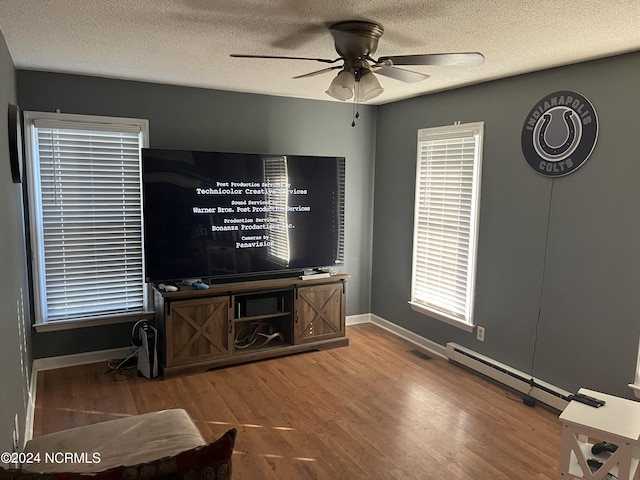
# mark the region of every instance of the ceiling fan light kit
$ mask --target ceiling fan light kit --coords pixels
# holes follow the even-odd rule
[[[355,75],[351,72],[342,69],[333,80],[326,92],[329,96],[342,101],[347,100],[353,96],[355,85]]]
[[[360,77],[359,82],[359,86],[358,90],[357,101],[364,102],[372,99],[380,95],[383,91],[383,89],[375,76],[371,71],[367,69]]]
[[[330,96],[339,100],[344,101],[354,97],[356,102],[364,102],[373,99],[382,93],[383,89],[375,76],[369,69],[364,69],[362,74],[360,69],[355,73],[346,69],[338,73],[331,83],[330,88],[325,92]]]

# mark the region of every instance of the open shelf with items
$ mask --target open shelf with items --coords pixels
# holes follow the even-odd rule
[[[280,317],[290,315],[293,307],[292,302],[292,293],[291,289],[285,289],[283,290],[269,291],[254,293],[239,293],[234,296],[234,303],[235,307],[234,318],[241,321],[263,320],[272,317]]]
[[[160,334],[159,360],[165,377],[196,371],[301,352],[348,345],[345,328],[346,284],[349,274],[338,274],[328,277],[304,279],[293,277],[210,284],[208,290],[196,290],[189,286],[181,286],[178,292],[165,292],[154,288],[155,322]]]
[[[584,475],[588,469],[596,478],[599,473],[602,479],[617,478],[615,479],[626,478],[632,479],[636,478],[635,473],[638,469],[639,459],[635,457],[629,456],[629,463],[626,469],[631,476],[621,476],[619,470],[621,462],[624,462],[624,454],[619,457],[606,453],[597,454],[593,454],[591,450],[594,444],[592,440],[586,439],[583,441],[578,440],[578,445],[577,454],[575,449],[571,451],[568,474],[568,478],[582,479],[583,478],[591,478]],[[595,459],[603,465],[599,468],[591,468],[586,462],[590,459]]]
[[[266,349],[283,348],[292,344],[291,338],[289,334],[290,330],[288,325],[283,322],[276,322],[272,321],[264,322],[253,321],[251,322],[239,322],[235,323],[234,352],[237,355],[248,354]]]
[[[282,347],[293,344],[292,327],[293,293],[291,289],[241,294],[234,295],[234,353],[239,354],[254,352],[264,349]]]

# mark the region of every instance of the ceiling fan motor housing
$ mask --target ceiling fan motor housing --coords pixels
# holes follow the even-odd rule
[[[336,51],[344,60],[345,69],[350,70],[359,78],[361,69],[363,73],[370,70],[367,60],[374,54],[378,46],[378,41],[383,34],[384,30],[379,24],[363,21],[345,21],[331,25],[329,28],[334,38]]]

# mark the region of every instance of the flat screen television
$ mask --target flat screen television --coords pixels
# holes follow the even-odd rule
[[[187,279],[239,279],[256,275],[293,274],[306,269],[330,267],[343,263],[345,178],[345,157],[335,157],[287,155],[273,155],[156,149],[143,149],[142,156],[144,245],[145,249],[145,276],[149,282],[176,281]]]

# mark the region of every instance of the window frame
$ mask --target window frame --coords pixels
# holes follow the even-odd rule
[[[51,319],[46,318],[46,301],[45,260],[41,255],[44,251],[42,243],[42,207],[40,191],[40,170],[35,167],[38,160],[38,147],[37,122],[59,122],[59,128],[72,130],[75,123],[82,130],[94,125],[98,131],[101,125],[106,130],[113,130],[115,126],[139,129],[140,163],[142,148],[149,148],[149,122],[145,119],[31,111],[25,111],[23,116],[25,137],[25,150],[29,220],[28,228],[30,233],[29,244],[30,255],[28,256],[30,264],[34,312],[34,326],[37,332],[61,330],[134,321],[152,317],[149,301],[150,295],[149,288],[144,282],[144,276],[141,276],[142,288],[142,308],[127,311],[96,313],[76,316],[75,318]],[[140,232],[144,233],[143,224],[141,168],[140,164]],[[144,262],[144,254],[142,249],[140,261]],[[144,238],[142,237],[142,248],[144,248]]]
[[[640,399],[640,339],[639,341],[638,348],[637,352],[636,369],[634,377],[634,382],[627,385],[631,388],[636,398]]]
[[[417,137],[416,170],[412,261],[411,298],[409,302],[411,308],[415,311],[470,332],[474,330],[474,314],[478,235],[479,228],[483,141],[484,133],[484,122],[469,123],[419,129]],[[469,210],[469,234],[465,237],[468,242],[466,272],[466,282],[464,312],[448,310],[436,302],[427,303],[416,298],[418,290],[426,288],[425,282],[421,282],[422,275],[417,275],[423,271],[418,268],[418,252],[421,236],[427,234],[420,227],[421,209],[423,193],[421,187],[421,172],[423,168],[423,161],[429,161],[421,154],[422,143],[460,139],[461,143],[463,138],[474,138],[474,150],[472,162],[473,168],[471,176],[471,206]],[[448,295],[453,297],[453,289]]]

